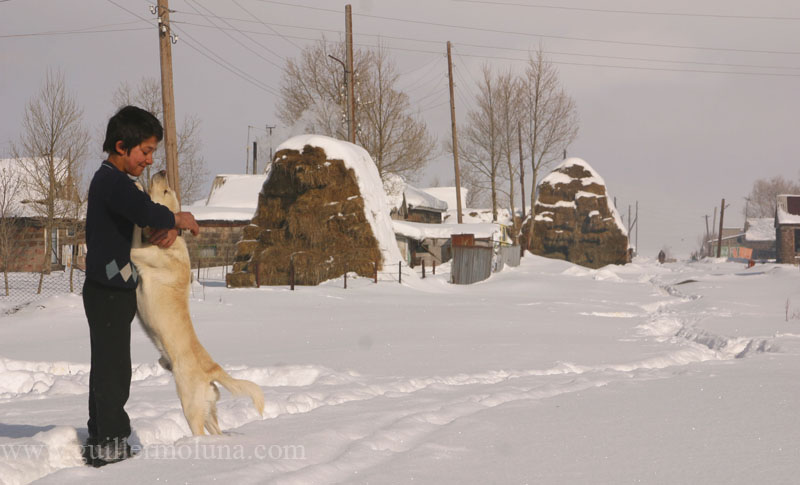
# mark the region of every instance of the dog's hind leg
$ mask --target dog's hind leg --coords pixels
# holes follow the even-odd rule
[[[205,399],[204,385],[201,387],[197,382],[185,377],[181,377],[181,373],[175,373],[177,391],[182,407],[184,414],[193,435],[205,435],[204,426],[206,418],[207,407],[207,403]]]
[[[207,412],[205,422],[205,428],[208,430],[209,434],[215,435],[222,434],[221,429],[218,423],[216,403],[220,396],[218,388],[214,383],[210,383],[210,391],[207,395],[208,402]]]

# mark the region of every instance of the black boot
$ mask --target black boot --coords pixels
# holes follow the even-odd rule
[[[84,460],[87,464],[96,468],[124,460],[133,456],[133,453],[130,446],[127,442],[127,438],[106,439],[102,442],[94,444],[90,444],[90,439],[87,439],[87,444],[84,448]]]

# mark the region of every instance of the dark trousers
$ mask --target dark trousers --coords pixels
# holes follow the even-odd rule
[[[137,309],[135,290],[107,287],[86,279],[83,290],[83,300],[90,331],[91,358],[88,429],[90,440],[102,441],[126,438],[131,434],[130,421],[124,407],[129,397],[131,378],[130,335],[132,321]]]

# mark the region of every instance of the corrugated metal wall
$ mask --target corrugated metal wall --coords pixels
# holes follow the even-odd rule
[[[521,261],[521,257],[520,246],[500,246],[498,254],[498,259],[502,260],[506,264],[513,267],[519,266]]]
[[[490,276],[492,269],[493,250],[491,248],[470,246],[453,246],[454,256],[451,267],[452,284],[472,284],[486,279]]]

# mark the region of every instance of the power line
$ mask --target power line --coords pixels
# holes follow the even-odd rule
[[[622,41],[542,34],[478,27],[458,25],[427,21],[405,19],[393,17],[364,14],[352,14],[361,17],[424,25],[493,33],[517,35],[531,37],[603,43],[609,44],[667,48],[695,50],[735,52],[769,54],[800,55],[799,51],[784,51],[728,48],[720,47],[694,46],[673,44],[665,44],[642,42]],[[335,13],[340,13],[336,10],[295,4],[274,0],[257,0],[264,3],[268,3],[298,8],[302,8]]]
[[[552,9],[570,11],[581,11],[597,13],[628,14],[658,16],[695,17],[746,20],[764,20],[795,21],[800,20],[800,17],[759,16],[743,15],[717,14],[711,14],[680,12],[647,11],[629,10],[607,9],[576,7],[571,7],[541,4],[530,4],[499,1],[473,0],[455,0],[456,2],[467,3],[482,4],[496,6],[507,6],[546,9]]]
[[[603,67],[628,69],[655,70],[675,72],[726,74],[755,76],[759,75],[785,77],[794,77],[794,74],[769,73],[733,71],[722,71],[691,69],[677,69],[611,65],[560,61],[549,61],[554,64],[573,65],[580,65],[592,67]],[[550,54],[565,55],[571,55],[585,57],[607,58],[612,59],[651,62],[680,63],[726,67],[745,67],[792,70],[800,70],[798,67],[739,64],[711,63],[706,63],[694,61],[679,61],[648,58],[597,55],[551,51]],[[489,59],[495,59],[527,62],[527,59],[489,55],[469,54],[464,53],[463,56]],[[441,52],[422,49],[384,46],[390,50],[434,54],[441,54]],[[523,52],[530,52],[529,50],[516,48],[505,48],[497,46],[485,46],[474,44],[458,44],[470,47],[500,49]],[[313,41],[321,41],[331,44],[336,42],[323,39],[316,39],[298,36],[287,36],[292,38]],[[173,24],[178,23],[200,27],[213,28],[206,25],[173,21]],[[353,45],[376,48],[381,46],[371,44],[359,43]],[[267,35],[275,35],[264,32],[252,31],[243,31],[246,32]],[[435,42],[435,41],[412,39],[405,39],[422,42]],[[380,36],[389,38],[389,36]]]
[[[84,34],[107,33],[111,33],[131,31],[136,31],[151,30],[151,28],[145,27],[139,27],[139,28],[96,30],[86,30],[56,31],[41,32],[35,33],[16,34],[0,35],[0,38],[16,38],[29,37],[44,36],[65,35]]]
[[[214,27],[221,31],[228,37],[263,60],[271,64],[279,69],[282,69],[282,67],[270,59],[265,57],[255,50],[246,45],[225,30],[215,24],[193,6],[191,0],[187,0],[187,5],[194,9],[204,17]],[[286,60],[284,58],[267,47],[251,38],[234,27],[226,21],[222,20],[224,22],[235,31],[247,38],[283,61]],[[197,2],[194,2],[204,9],[210,12],[211,11]]]
[[[263,25],[279,36],[287,42],[300,50],[302,48],[284,36],[279,32],[268,24],[264,22],[258,17],[254,14],[239,4],[237,0],[232,0],[234,4],[235,4],[249,15],[254,18],[257,22]]]

